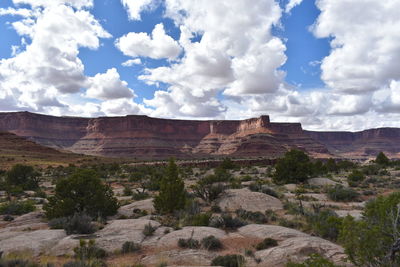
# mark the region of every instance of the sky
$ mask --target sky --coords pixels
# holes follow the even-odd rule
[[[400,127],[400,4],[399,0],[136,0],[0,0],[0,112],[13,111],[28,111],[59,116],[82,116],[86,117],[139,115],[163,118],[194,119],[244,119],[269,114],[273,122],[300,122],[306,130],[359,130],[381,127]]]

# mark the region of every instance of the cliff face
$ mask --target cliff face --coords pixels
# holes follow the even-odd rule
[[[357,132],[319,132],[305,131],[305,134],[317,141],[324,144],[332,153],[347,157],[361,157],[376,156],[381,150],[393,157],[400,157],[400,128],[379,128],[377,129],[373,129]]]
[[[239,121],[198,121],[158,119],[145,116],[109,117],[93,118],[55,117],[24,112],[0,113],[0,131],[8,131],[43,145],[85,154],[121,157],[152,158],[164,158],[172,156],[181,157],[198,157],[227,155],[234,156],[276,156],[282,154],[291,148],[299,148],[311,153],[328,153],[326,147],[315,141],[303,131],[300,124],[293,123],[271,123],[268,116]]]
[[[240,157],[255,156],[279,156],[291,148],[298,148],[318,156],[327,156],[332,155],[348,157],[364,157],[375,156],[378,152],[383,151],[393,157],[400,157],[400,128],[386,128],[374,129],[358,132],[320,132],[304,131],[299,123],[272,123],[268,116],[239,121],[199,121],[159,119],[140,116],[85,118],[49,116],[25,112],[14,113],[0,113],[0,131],[10,132],[42,145],[84,154],[117,157],[155,158],[164,158],[172,156],[184,158],[218,156],[236,156]]]

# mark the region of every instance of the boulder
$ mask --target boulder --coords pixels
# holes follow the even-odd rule
[[[20,251],[32,253],[33,256],[37,256],[49,250],[54,246],[62,239],[66,237],[64,230],[36,230],[38,231],[26,232],[16,232],[12,235],[7,238],[1,240],[0,245],[0,250],[6,255],[12,252],[16,252]]]
[[[284,267],[286,263],[290,260],[294,262],[303,262],[310,254],[319,254],[331,260],[336,263],[341,264],[343,263],[346,256],[342,247],[321,238],[309,236],[302,237],[297,237],[289,238],[280,242],[279,241],[279,246],[255,252],[255,257],[261,259],[260,266],[264,266]]]
[[[336,182],[331,180],[332,179],[324,178],[312,178],[307,180],[308,184],[318,186],[333,186],[338,184],[340,184]]]
[[[251,224],[242,227],[238,229],[238,234],[248,238],[257,238],[261,239],[270,238],[277,240],[284,240],[289,238],[300,237],[305,237],[309,236],[309,235],[299,231],[289,228],[273,225]]]
[[[153,203],[153,199],[151,198],[152,199],[148,199],[134,202],[128,205],[123,206],[119,208],[118,213],[119,215],[123,215],[127,217],[129,217],[133,215],[133,210],[136,209],[144,210],[148,212],[149,213],[151,213],[155,211]]]
[[[211,252],[206,250],[195,250],[190,249],[186,250],[177,250],[165,251],[144,257],[141,261],[142,264],[155,266],[161,262],[169,264],[168,266],[172,265],[176,265],[180,266],[184,265],[191,266],[202,266],[206,265],[209,266],[213,258],[218,256],[215,252]]]
[[[107,225],[101,230],[96,233],[96,244],[100,247],[110,252],[120,249],[125,242],[129,241],[141,244],[148,245],[153,244],[163,235],[166,228],[164,227],[160,227],[160,223],[151,220],[143,219],[128,219],[126,220],[116,220]],[[152,226],[157,228],[153,235],[150,237],[146,237],[143,233],[144,227],[149,224],[153,225]]]
[[[253,192],[246,188],[242,189],[235,189],[227,190],[223,195],[218,201],[218,205],[222,210],[234,212],[238,209],[243,209],[249,211],[258,212],[264,212],[267,210],[279,210],[283,209],[282,202],[278,199],[269,195],[262,193],[257,192]]]

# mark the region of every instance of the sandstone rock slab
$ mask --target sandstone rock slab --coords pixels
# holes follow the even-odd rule
[[[261,238],[259,239],[271,238],[277,240],[284,240],[289,238],[300,237],[305,237],[310,236],[305,233],[289,228],[273,225],[251,224],[242,227],[238,229],[238,234],[239,234],[245,237],[252,238]]]
[[[326,178],[312,178],[307,180],[308,184],[318,186],[333,186],[338,184],[340,184],[330,179]]]
[[[223,196],[218,200],[218,205],[222,210],[234,212],[238,209],[244,209],[244,210],[256,212],[256,211],[263,212],[267,210],[278,210],[283,209],[282,202],[278,199],[269,195],[262,193],[257,192],[253,192],[246,188],[242,189],[235,189],[227,190]]]
[[[212,252],[205,250],[194,250],[190,249],[188,250],[175,250],[165,251],[152,255],[147,256],[141,260],[141,263],[147,265],[155,265],[163,262],[168,264],[168,266],[172,265],[176,265],[180,266],[184,265],[191,266],[205,266],[203,265],[209,266],[213,258],[214,258],[218,255],[214,252]]]
[[[136,209],[144,210],[148,212],[149,213],[151,213],[155,211],[152,198],[144,200],[134,202],[130,204],[123,206],[119,208],[118,213],[119,215],[123,215],[128,217],[133,215],[133,210]]]

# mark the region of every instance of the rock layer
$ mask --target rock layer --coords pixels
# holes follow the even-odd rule
[[[7,131],[46,146],[70,151],[83,154],[121,157],[154,158],[164,158],[172,156],[183,158],[211,156],[277,156],[285,152],[290,148],[304,149],[310,153],[329,153],[326,148],[305,134],[300,124],[296,123],[272,123],[268,116],[239,121],[199,121],[159,119],[136,115],[121,117],[82,118],[68,117],[57,117],[24,112],[16,112],[14,113],[0,113],[0,131]]]
[[[278,157],[291,148],[295,148],[303,150],[314,156],[325,157],[334,155],[348,157],[366,157],[375,156],[378,152],[383,151],[393,157],[400,157],[400,128],[387,128],[373,129],[360,132],[320,132],[304,131],[300,123],[280,123],[270,122],[269,116],[243,120],[205,121],[160,119],[137,115],[118,117],[83,118],[73,117],[57,117],[25,112],[13,112],[11,113],[0,113],[0,131],[10,132],[45,146],[83,154],[113,157],[148,158],[164,159],[173,156],[179,158],[190,158],[228,156],[233,157]]]

